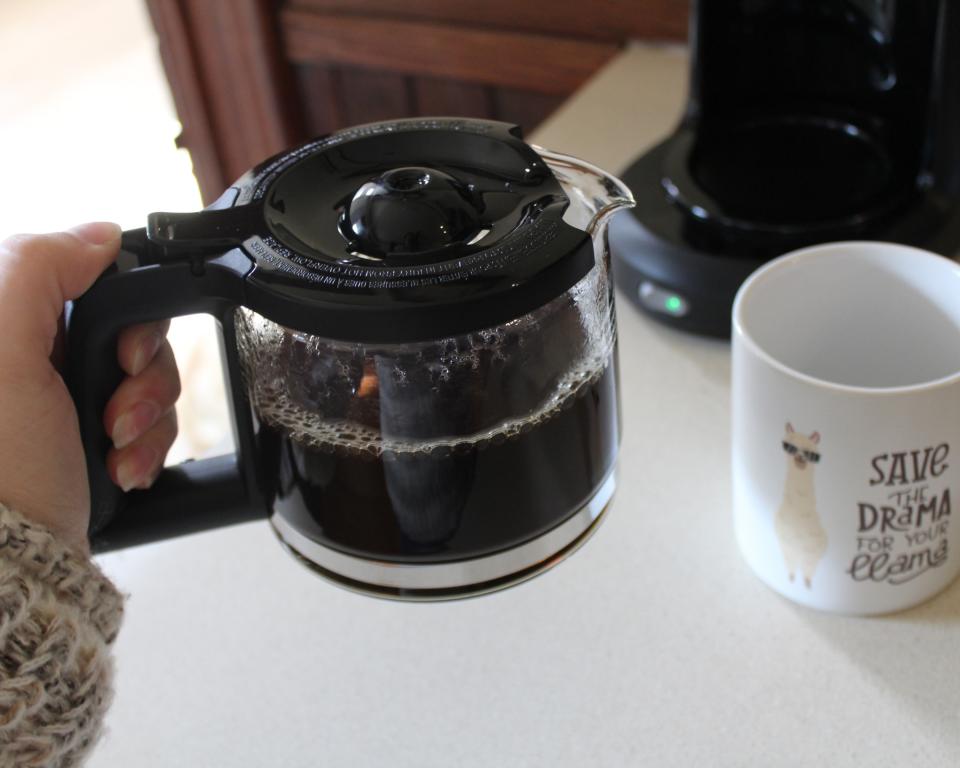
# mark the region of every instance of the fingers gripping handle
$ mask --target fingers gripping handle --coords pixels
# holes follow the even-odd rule
[[[154,321],[204,311],[229,324],[233,308],[242,302],[243,281],[251,262],[237,249],[212,259],[156,260],[143,229],[124,233],[119,258],[85,295],[68,307],[65,379],[76,405],[87,464],[91,499],[91,539],[95,549],[101,550],[171,536],[265,514],[252,503],[249,477],[245,477],[236,456],[187,463],[164,471],[152,489],[124,494],[109,478],[105,457],[112,443],[103,426],[103,409],[124,376],[117,361],[117,338],[121,329],[132,324]],[[235,398],[236,417],[245,405]],[[234,364],[237,351],[228,349]]]

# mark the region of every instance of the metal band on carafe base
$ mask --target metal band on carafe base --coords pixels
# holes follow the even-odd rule
[[[348,555],[321,545],[298,532],[281,516],[274,514],[270,521],[280,541],[302,562],[320,575],[348,589],[375,596],[408,601],[438,601],[479,595],[508,587],[531,578],[549,569],[578,549],[596,530],[613,496],[616,486],[615,471],[611,471],[592,498],[582,507],[561,524],[531,541],[488,556],[455,562],[418,564],[394,563]]]

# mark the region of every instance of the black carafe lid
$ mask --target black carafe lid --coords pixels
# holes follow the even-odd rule
[[[210,209],[194,214],[152,214],[147,231],[152,249],[170,258],[240,249],[255,263],[245,281],[245,304],[281,325],[331,338],[368,343],[391,343],[441,338],[502,323],[525,314],[565,292],[589,272],[595,262],[590,235],[562,221],[569,199],[542,158],[522,140],[519,127],[496,122],[458,119],[428,119],[375,123],[342,131],[274,157],[248,172]]]

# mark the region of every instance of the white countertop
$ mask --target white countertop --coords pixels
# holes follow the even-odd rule
[[[256,523],[103,556],[102,565],[130,595],[126,622],[117,644],[117,692],[105,737],[90,762],[90,767],[260,766],[484,766],[957,766],[960,762],[960,584],[915,610],[880,619],[841,618],[800,608],[772,593],[751,574],[736,550],[730,521],[728,344],[686,336],[653,324],[623,300],[618,306],[624,434],[617,496],[604,524],[585,548],[550,572],[520,587],[479,599],[441,604],[402,604],[361,597],[317,579],[280,549],[266,523]],[[551,149],[572,153],[615,171],[672,127],[686,96],[686,61],[683,49],[627,49],[532,137]]]

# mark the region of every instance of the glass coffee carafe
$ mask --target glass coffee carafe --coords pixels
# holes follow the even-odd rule
[[[524,144],[517,128],[485,121],[437,119],[373,124],[340,132],[269,160],[244,176],[211,208],[196,214],[152,214],[146,229],[127,233],[118,265],[72,308],[68,341],[68,382],[78,404],[93,493],[92,542],[103,549],[245,519],[268,517],[282,542],[313,569],[347,587],[392,597],[435,599],[481,593],[527,579],[563,558],[591,534],[613,494],[619,435],[615,321],[606,234],[607,216],[633,201],[622,183],[586,163]],[[111,369],[111,341],[124,324],[200,310],[214,314],[221,322],[226,375],[234,407],[237,455],[167,468],[153,489],[120,494],[104,475],[106,439],[98,416],[119,373]]]

